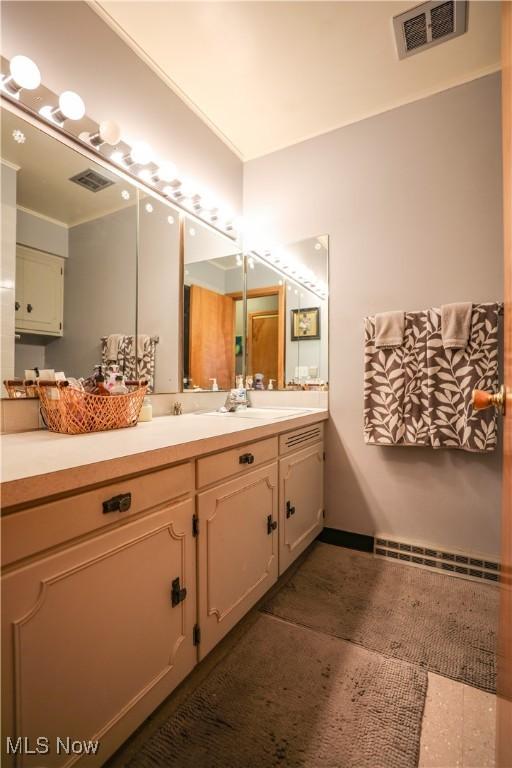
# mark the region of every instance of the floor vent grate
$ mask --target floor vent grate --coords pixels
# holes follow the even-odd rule
[[[375,537],[374,554],[378,556],[389,558],[417,566],[421,566],[464,578],[482,580],[490,582],[499,582],[500,567],[499,562],[457,552],[452,552],[419,545],[382,537]]]

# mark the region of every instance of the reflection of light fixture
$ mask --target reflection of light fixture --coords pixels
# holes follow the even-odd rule
[[[171,215],[170,214],[167,218],[168,223],[171,225],[175,223],[175,220],[173,216]]]
[[[314,246],[315,250],[320,251],[322,247],[321,243],[318,241],[317,241]]]
[[[151,203],[147,203],[145,206],[145,208],[146,212],[151,213],[153,212],[153,206]]]
[[[19,144],[24,144],[26,140],[25,134],[19,129],[14,129],[12,132],[12,139]]]
[[[65,91],[59,95],[59,103],[58,107],[45,106],[40,110],[40,114],[48,120],[62,126],[66,119],[73,120],[81,120],[85,114],[85,104],[79,95],[72,91]]]
[[[130,198],[130,194],[128,190],[123,190],[121,193],[122,198],[125,200],[129,200]]]
[[[138,175],[140,179],[148,183],[151,183],[152,179],[152,175],[150,170],[148,169],[144,169],[140,171]]]
[[[118,124],[112,120],[101,121],[99,125],[99,130],[94,133],[84,132],[79,135],[80,139],[92,145],[93,147],[97,148],[105,143],[114,146],[121,140],[121,130]]]
[[[18,98],[19,94],[22,89],[31,90],[38,88],[41,82],[41,77],[40,72],[36,64],[29,58],[23,55],[15,55],[10,62],[10,75],[2,77],[1,86],[3,90]]]
[[[196,235],[196,231],[195,228],[191,227],[190,226],[189,231],[190,236],[194,236]]]

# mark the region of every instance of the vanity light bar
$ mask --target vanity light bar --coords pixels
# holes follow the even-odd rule
[[[232,236],[241,234],[233,213],[229,208],[216,201],[213,196],[190,179],[180,178],[177,170],[173,163],[155,160],[150,146],[142,141],[137,141],[130,145],[123,141],[121,149],[121,128],[114,120],[107,120],[100,123],[96,131],[81,132],[78,136],[66,129],[73,137],[78,139],[103,158],[106,156],[99,151],[107,144],[115,149],[110,155],[110,160],[122,168],[124,172],[135,177],[162,196],[175,202],[181,207],[188,210],[204,221]],[[0,76],[0,92],[8,98],[20,103],[20,95],[23,90],[36,90],[41,84],[41,74],[35,62],[22,54],[13,57],[9,64],[9,74]],[[72,91],[65,91],[60,94],[57,105],[46,104],[38,110],[39,116],[51,124],[61,129],[69,121],[81,121],[85,116],[85,105],[79,94]],[[32,102],[23,105],[32,112],[35,112]]]
[[[327,287],[322,281],[318,280],[312,271],[307,268],[301,267],[295,263],[269,251],[265,251],[264,254],[258,254],[258,258],[283,275],[286,279],[291,280],[301,287],[314,294],[322,299],[326,299],[328,295]]]

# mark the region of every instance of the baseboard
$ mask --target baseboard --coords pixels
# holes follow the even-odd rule
[[[319,541],[333,545],[357,550],[367,552],[374,552],[374,537],[357,533],[331,528],[324,528],[318,537]]]

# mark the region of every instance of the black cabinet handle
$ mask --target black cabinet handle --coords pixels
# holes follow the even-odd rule
[[[267,518],[267,531],[268,535],[271,535],[273,531],[277,530],[277,521],[273,521],[272,515],[268,515]]]
[[[250,465],[253,464],[255,459],[253,454],[251,453],[246,453],[239,456],[239,463],[242,464],[246,464]]]
[[[123,493],[115,496],[108,500],[103,502],[103,513],[120,512],[124,512],[129,510],[131,506],[131,499],[132,501],[131,493]]]
[[[27,309],[28,313],[31,313],[33,311],[33,307],[31,303],[27,304]]]
[[[295,513],[295,506],[292,506],[290,501],[286,501],[286,517],[288,518],[294,515]]]
[[[19,310],[21,306],[19,301],[16,301],[15,304],[15,311],[19,311]]]

